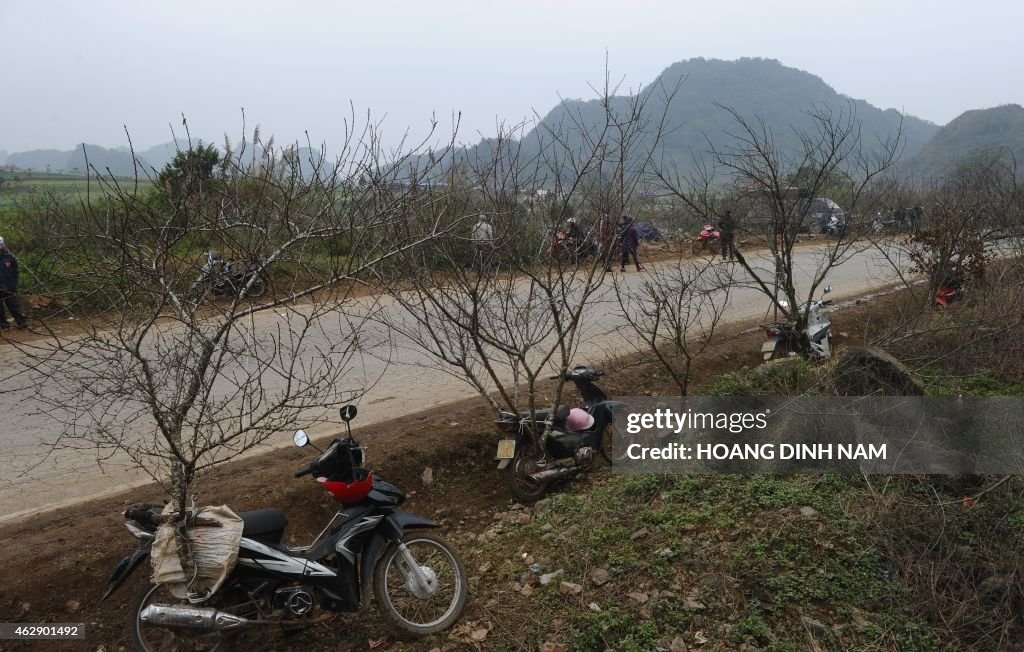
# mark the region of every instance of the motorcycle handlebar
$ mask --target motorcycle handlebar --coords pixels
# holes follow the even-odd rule
[[[311,474],[313,470],[312,466],[305,469],[295,472],[294,475],[295,478],[303,477],[303,476]]]
[[[132,520],[146,525],[155,526],[160,524],[154,521],[154,515],[147,507],[133,507],[125,510],[124,517],[128,520]]]

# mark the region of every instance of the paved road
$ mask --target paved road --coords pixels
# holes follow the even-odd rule
[[[65,504],[105,494],[115,493],[147,480],[124,459],[115,455],[98,466],[95,455],[81,452],[52,453],[41,465],[31,464],[47,454],[46,442],[52,440],[61,427],[41,412],[38,400],[19,378],[0,379],[0,440],[4,450],[0,457],[0,523],[28,511]],[[387,366],[381,359],[389,356],[364,356],[360,362],[360,375],[351,377],[353,387],[380,378],[361,401],[360,423],[365,425],[476,395],[472,388],[436,367],[429,358],[409,350],[400,339],[396,348],[403,363]],[[625,338],[621,310],[610,288],[599,294],[585,321],[585,337],[576,359],[580,362],[599,362],[610,352],[628,352],[633,350]],[[859,295],[892,283],[894,277],[869,249],[855,254],[829,273],[835,299]],[[765,317],[768,300],[753,287],[739,287],[733,291],[723,320],[733,322]],[[799,249],[795,261],[801,281],[808,281],[822,258],[814,246]],[[0,369],[17,368],[21,354],[10,346],[0,346]],[[619,276],[629,288],[636,288],[645,274],[629,272]],[[260,315],[257,325],[268,328],[283,316],[272,312]],[[270,445],[290,445],[290,436],[275,436]],[[327,434],[338,426],[325,425],[312,434]],[[385,298],[382,303],[391,311],[399,310],[394,302]]]

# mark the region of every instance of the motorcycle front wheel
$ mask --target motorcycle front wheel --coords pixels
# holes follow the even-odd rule
[[[602,433],[600,443],[600,448],[599,452],[602,458],[609,464],[613,464],[614,454],[614,438],[613,429],[610,425],[605,427],[604,431]]]
[[[374,597],[381,612],[401,633],[413,637],[420,637],[443,631],[452,626],[461,614],[467,597],[468,585],[464,568],[458,553],[444,540],[433,534],[415,532],[406,534],[402,541],[412,558],[427,580],[428,587],[421,586],[411,571],[408,560],[397,544],[390,544],[377,564],[373,579]]]
[[[704,240],[697,240],[693,242],[692,251],[693,255],[701,255],[704,250],[706,249]]]
[[[254,279],[246,291],[246,298],[253,299],[261,298],[267,292],[267,284],[264,278],[261,276]]]

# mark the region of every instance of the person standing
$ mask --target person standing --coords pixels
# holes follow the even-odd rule
[[[471,234],[474,250],[473,267],[481,277],[490,267],[491,261],[495,250],[494,243],[493,227],[490,223],[489,217],[485,214],[480,214],[477,222],[473,228]]]
[[[735,238],[736,222],[731,210],[726,210],[724,215],[719,222],[719,228],[721,243],[721,255],[722,259],[732,261],[736,257],[735,242]]]
[[[616,226],[614,222],[606,212],[601,219],[599,235],[599,252],[605,264],[605,272],[610,272],[612,261],[614,257],[616,244]]]
[[[637,252],[639,241],[639,235],[635,225],[635,218],[630,216],[624,216],[620,238],[620,244],[622,251],[622,258],[620,271],[625,273],[625,267],[628,263],[631,256],[636,266],[638,272],[644,269],[639,262]]]
[[[16,259],[6,246],[4,239],[0,236],[0,329],[6,329],[10,327],[7,320],[7,316],[4,307],[10,311],[15,320],[17,327],[21,329],[27,328],[27,321],[21,310],[17,294],[18,280],[18,268]]]

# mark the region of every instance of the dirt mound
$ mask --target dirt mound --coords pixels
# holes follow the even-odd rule
[[[865,396],[874,394],[902,396],[924,396],[924,388],[921,382],[902,362],[883,350],[869,347],[854,347],[845,352],[838,361],[834,370],[833,381],[839,394],[849,396]]]

